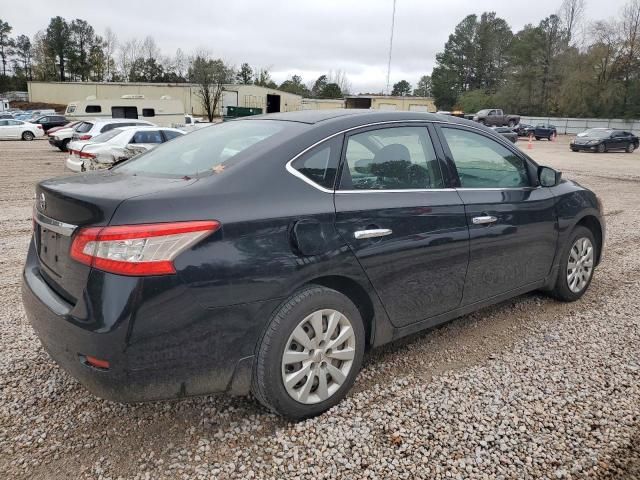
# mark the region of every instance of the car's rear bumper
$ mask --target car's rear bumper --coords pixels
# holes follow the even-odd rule
[[[68,157],[65,163],[67,169],[78,173],[84,171],[84,162],[83,160],[72,157]]]
[[[22,293],[25,311],[44,348],[57,363],[91,392],[99,397],[120,402],[134,402],[178,398],[226,391],[235,394],[249,393],[255,346],[263,331],[259,327],[270,317],[264,313],[274,309],[280,301],[264,302],[213,309],[203,309],[185,292],[165,292],[162,305],[132,307],[131,301],[145,288],[140,285],[130,292],[121,292],[126,300],[115,299],[103,301],[101,307],[92,297],[95,293],[86,291],[76,305],[69,304],[50,287],[39,272],[37,255],[32,243],[23,275]],[[89,365],[86,360],[87,355],[109,362],[109,370],[99,369]],[[127,308],[118,307],[122,302]],[[164,294],[157,292],[161,299]]]

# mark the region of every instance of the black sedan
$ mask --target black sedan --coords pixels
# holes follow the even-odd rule
[[[550,168],[540,166],[493,130],[463,119],[411,112],[349,110],[305,111],[251,117],[201,129],[108,170],[43,181],[36,186],[33,235],[24,269],[23,296],[27,316],[49,354],[94,394],[121,402],[165,399],[227,391],[238,395],[250,392],[270,410],[297,420],[318,414],[339,402],[352,386],[366,350],[532,290],[545,290],[564,302],[578,300],[588,288],[601,257],[606,229],[597,195]]]
[[[528,136],[532,134],[535,129],[533,125],[521,123],[515,127],[514,126],[513,131],[517,133],[519,137]]]
[[[633,153],[633,151],[639,147],[639,138],[631,132],[604,128],[593,128],[581,133],[570,142],[570,149],[575,152],[580,151],[592,151],[602,153],[613,150],[623,150],[629,153]]]
[[[33,120],[30,120],[31,123],[40,124],[46,134],[50,129],[57,127],[63,126],[69,123],[63,115],[48,114],[50,115],[44,115]]]

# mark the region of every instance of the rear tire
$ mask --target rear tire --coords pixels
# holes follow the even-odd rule
[[[541,138],[542,137],[537,136],[535,138],[538,142]]]
[[[602,143],[598,145],[597,150],[598,153],[605,153],[607,149],[606,150],[606,146]]]
[[[633,153],[636,148],[635,144],[633,143],[629,143],[626,148],[625,151],[628,153]]]
[[[577,152],[580,150],[573,148],[571,148],[571,151],[573,152]]]
[[[23,132],[21,138],[25,141],[32,141],[35,137],[35,136],[32,132],[28,131],[24,131],[26,132]]]
[[[254,365],[251,391],[258,401],[273,412],[294,420],[299,420],[318,415],[340,402],[351,388],[360,369],[365,348],[365,331],[358,308],[344,295],[334,290],[319,286],[308,286],[292,295],[272,317],[259,344]],[[289,383],[284,382],[287,377],[291,379]]]
[[[589,287],[593,277],[596,261],[599,251],[593,233],[587,227],[577,226],[571,234],[560,259],[560,266],[555,286],[549,293],[556,299],[567,302],[575,301],[582,297]]]

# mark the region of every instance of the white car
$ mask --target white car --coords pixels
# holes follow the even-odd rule
[[[155,126],[155,124],[147,121],[134,119],[112,118],[105,118],[101,119],[91,119],[83,121],[83,122],[75,127],[72,137],[72,141],[81,140],[88,140],[98,135],[109,131],[115,128],[134,126]]]
[[[11,119],[0,120],[0,139],[20,139],[28,141],[32,140],[35,138],[42,137],[44,133],[42,126],[23,121]]]
[[[186,135],[183,131],[173,128],[144,126],[142,127],[132,127],[116,128],[95,137],[88,141],[73,141],[68,146],[69,156],[66,161],[66,167],[75,172],[81,172],[108,168],[117,163],[149,150],[176,137]]]

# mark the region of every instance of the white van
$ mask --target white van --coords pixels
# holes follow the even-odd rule
[[[141,95],[124,95],[119,99],[97,99],[93,97],[88,97],[84,100],[69,103],[65,112],[65,117],[70,121],[83,120],[87,118],[109,118],[142,119],[149,121],[159,126],[170,126],[176,123],[184,123],[184,107],[182,101],[172,99],[166,95],[158,99],[148,99]]]

